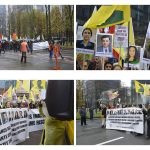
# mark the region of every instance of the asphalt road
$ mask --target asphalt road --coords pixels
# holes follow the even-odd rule
[[[29,139],[25,139],[27,140],[23,142],[18,144],[19,145],[40,145],[41,135],[42,137],[42,131],[34,131],[36,132],[31,132],[29,135],[30,138]]]
[[[12,50],[10,51],[6,51],[6,53],[0,55],[0,70],[54,70],[55,62],[54,57],[53,59],[53,63],[50,64],[49,59],[49,55],[48,51],[44,51],[36,52],[34,51],[32,55],[28,53],[27,54],[27,63],[21,63],[20,61],[21,57],[21,53],[19,52],[15,52]],[[74,51],[72,50],[63,50],[62,52],[64,59],[62,60],[60,56],[59,59],[59,63],[62,71],[63,70],[74,70]]]
[[[87,123],[89,125],[85,126],[81,126],[80,123],[80,121],[77,121],[76,134],[77,138],[76,136],[77,142],[76,140],[77,145],[150,145],[150,140],[147,140],[145,137],[145,135],[136,136],[132,133],[124,131],[114,130],[110,130],[102,128],[101,127],[101,123],[100,119],[96,119],[92,121],[88,120]]]

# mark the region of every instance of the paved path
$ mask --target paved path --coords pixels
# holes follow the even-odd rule
[[[21,54],[20,52],[15,53],[14,51],[7,51],[5,54],[1,54],[0,57],[0,70],[53,70],[53,69],[55,65],[55,61],[53,57],[53,62],[54,63],[50,64],[49,59],[49,55],[48,51],[33,52],[32,56],[31,54],[27,53],[27,64],[21,63],[20,64]],[[59,58],[59,62],[62,70],[73,70],[74,68],[74,54],[73,50],[63,50],[63,54],[64,58],[63,61],[60,56]]]
[[[77,145],[150,145],[150,140],[145,139],[145,135],[136,136],[133,134],[129,132],[116,130],[111,130],[100,128],[101,124],[100,120],[96,119],[92,121],[87,121],[88,126],[82,126],[80,125],[80,121],[77,121],[77,129],[76,127],[77,132],[76,137],[77,141]]]

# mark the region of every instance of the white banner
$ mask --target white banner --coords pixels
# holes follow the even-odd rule
[[[94,54],[94,50],[85,49],[77,48],[76,49],[76,53],[89,54]]]
[[[49,44],[48,41],[43,42],[33,43],[33,50],[43,50],[49,48]]]
[[[14,145],[22,142],[29,138],[29,132],[31,132],[41,130],[43,129],[44,120],[45,119],[40,116],[38,109],[33,109],[28,111],[28,109],[26,108],[10,108],[6,109],[0,109],[0,145],[10,145],[10,144]]]
[[[41,130],[43,129],[44,121],[45,119],[44,118],[40,116],[38,109],[32,109],[30,110],[29,111],[29,132],[31,132]]]
[[[11,108],[9,109],[0,109],[0,145],[18,144],[19,143],[25,141],[25,139],[29,137],[28,126],[28,110],[25,108],[20,109],[18,108]]]
[[[139,108],[120,108],[116,109],[107,109],[106,125],[106,129],[112,129],[121,130],[130,131],[142,134],[144,133],[144,129],[143,125],[144,123],[142,110]]]

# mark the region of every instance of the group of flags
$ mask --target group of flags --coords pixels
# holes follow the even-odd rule
[[[111,29],[109,33],[114,34],[115,30],[115,25],[121,24],[122,26],[126,26],[128,27],[130,32],[129,33],[129,45],[135,45],[134,34],[132,22],[131,13],[131,9],[129,5],[108,5],[106,6],[101,6],[98,10],[94,9],[92,16],[89,19],[84,25],[85,28],[98,29],[100,29],[108,27]],[[125,53],[124,48],[113,48],[113,53],[114,57],[118,59],[119,61],[119,63],[122,67],[122,59],[125,59]]]
[[[22,91],[22,88],[24,93],[28,93],[29,93],[29,100],[33,102],[35,101],[35,95],[37,95],[37,93],[40,97],[40,89],[46,89],[46,80],[41,80],[40,79],[41,82],[40,87],[39,89],[38,82],[40,80],[34,80],[32,80],[32,86],[30,90],[30,81],[28,80],[17,80],[16,82],[16,86],[14,87],[11,85],[5,93],[4,91],[3,97],[7,97],[7,99],[12,100],[12,96],[15,96],[13,95],[17,96],[16,93],[17,90],[21,89]],[[27,99],[25,94],[23,95],[23,99],[22,100],[25,101]],[[21,101],[21,98],[21,97],[16,98],[19,100],[17,101]]]
[[[136,93],[139,93],[145,96],[149,96],[150,94],[149,90],[150,90],[149,86],[147,84],[143,84],[135,80],[134,82],[135,86],[135,89]]]
[[[109,100],[112,100],[118,97],[119,95],[118,91],[112,92],[113,91],[108,91],[107,95],[108,95]]]

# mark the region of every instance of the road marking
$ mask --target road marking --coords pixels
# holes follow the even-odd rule
[[[117,140],[123,139],[125,137],[120,137],[118,138],[117,138],[104,142],[97,144],[98,145],[103,145]]]
[[[98,127],[86,128],[84,129],[88,130],[91,129],[100,128],[99,125]]]

